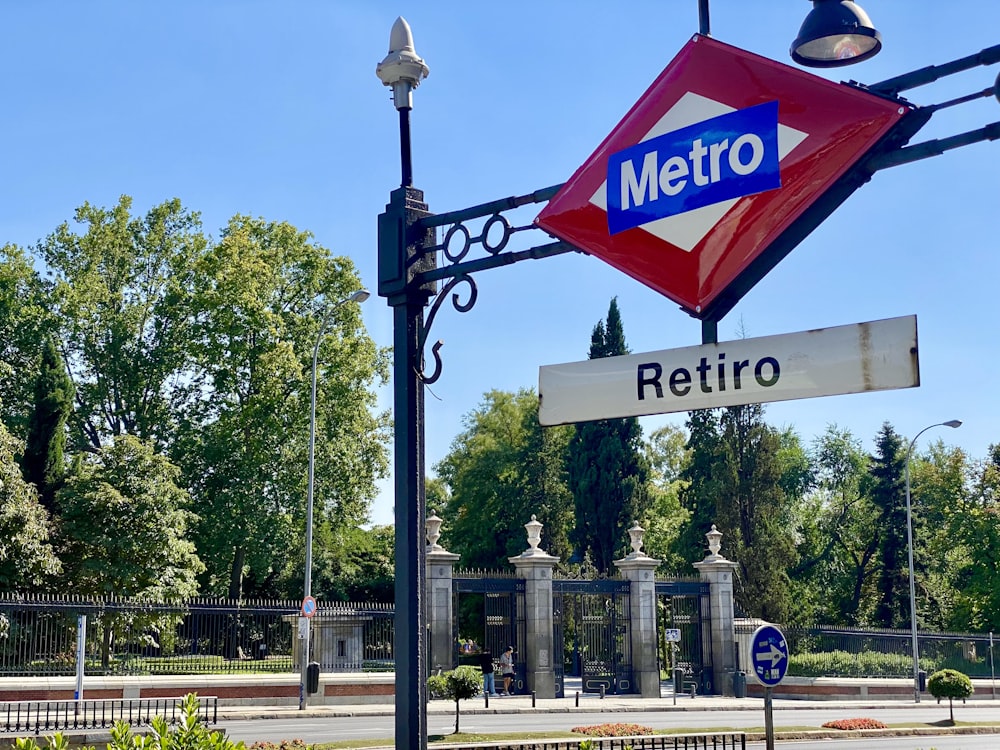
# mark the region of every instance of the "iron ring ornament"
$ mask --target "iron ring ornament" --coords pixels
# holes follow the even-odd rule
[[[508,250],[511,239],[518,233],[540,229],[535,224],[515,225],[502,213],[528,204],[547,201],[561,186],[557,185],[522,196],[510,197],[451,213],[423,216],[411,226],[412,237],[439,227],[448,227],[440,243],[422,247],[408,262],[417,266],[421,259],[441,257],[448,262],[441,266],[434,265],[415,274],[409,283],[413,289],[440,281],[445,282],[431,303],[420,335],[413,370],[424,384],[432,384],[440,378],[443,364],[439,353],[444,341],[438,340],[431,347],[430,354],[434,367],[427,373],[424,353],[437,314],[448,298],[456,312],[470,312],[478,298],[478,289],[472,273],[531,258],[535,259],[579,250],[566,242],[558,241],[518,251]],[[474,234],[465,222],[486,217],[478,234]],[[481,247],[484,254],[476,258],[469,257],[475,246]],[[464,297],[456,288],[463,284],[467,286]]]

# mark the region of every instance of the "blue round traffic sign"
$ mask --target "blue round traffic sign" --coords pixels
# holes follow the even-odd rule
[[[763,625],[754,632],[750,644],[750,653],[752,662],[757,679],[766,687],[774,687],[781,682],[786,673],[788,664],[788,647],[784,636],[778,628],[772,625]]]

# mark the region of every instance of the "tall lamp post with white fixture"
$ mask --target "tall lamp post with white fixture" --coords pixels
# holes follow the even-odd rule
[[[959,428],[963,423],[959,420],[950,420],[945,422],[931,425],[918,432],[910,442],[908,446],[904,471],[905,475],[905,489],[908,555],[909,593],[913,663],[914,699],[916,703],[920,703],[920,678],[916,606],[914,564],[911,503],[910,482],[910,462],[912,451],[917,440],[924,432],[935,427],[946,426],[952,428]]]
[[[305,554],[304,593],[304,603],[311,598],[313,522],[314,508],[314,476],[318,354],[319,348],[333,314],[340,308],[349,303],[361,303],[368,299],[370,292],[366,289],[360,289],[329,308],[323,317],[315,343],[312,361],[311,379],[310,426],[308,450],[307,497]],[[305,709],[308,703],[307,672],[309,663],[310,631],[307,620],[304,616],[305,626],[301,626],[302,638],[302,648],[300,662],[300,683],[299,710]]]

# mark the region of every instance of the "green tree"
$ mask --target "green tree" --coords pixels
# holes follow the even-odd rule
[[[749,614],[774,622],[795,623],[804,615],[794,601],[790,573],[797,560],[794,538],[793,500],[784,487],[793,483],[783,475],[782,436],[763,421],[763,408],[757,404],[725,408],[720,421],[725,472],[722,477],[717,509],[719,530],[730,536],[727,547],[731,552],[730,557],[740,564],[740,584],[736,590],[736,602]]]
[[[968,538],[961,527],[968,523],[978,525],[977,521],[967,517],[976,515],[968,493],[973,470],[963,450],[959,448],[948,448],[939,440],[930,444],[923,455],[912,457],[910,467],[914,554],[914,566],[918,624],[922,628],[938,630],[967,630],[970,625],[960,604],[961,590],[965,584],[963,571],[968,570],[971,561],[980,554],[980,540]]]
[[[589,553],[596,568],[603,573],[611,573],[613,560],[627,549],[626,529],[646,515],[650,501],[648,485],[650,470],[643,448],[641,427],[635,418],[592,421],[576,425],[569,449],[569,483],[574,499],[576,525],[572,537],[578,556]],[[593,330],[589,355],[590,359],[629,354],[616,298],[611,300],[606,321],[599,321]]]
[[[940,701],[941,698],[948,698],[949,704],[950,722],[954,724],[953,699],[959,699],[963,700],[973,695],[973,686],[968,676],[956,670],[948,669],[943,669],[932,674],[928,681],[928,689],[931,694]]]
[[[358,528],[341,528],[338,533],[342,535],[340,539],[325,539],[331,528],[326,523],[317,535],[319,554],[314,558],[313,593],[325,601],[390,602],[394,601],[394,527],[390,525],[375,526],[370,529]]]
[[[507,566],[507,558],[522,552],[526,548],[524,525],[534,514],[545,526],[542,547],[551,554],[565,558],[569,550],[568,535],[572,503],[565,479],[565,453],[571,428],[561,427],[542,429],[538,423],[538,398],[532,390],[523,389],[515,393],[492,391],[486,393],[481,404],[464,418],[464,430],[453,441],[448,454],[434,468],[450,492],[446,507],[437,509],[446,522],[444,533],[449,551],[461,554],[463,565],[487,567]]]
[[[132,199],[124,195],[111,210],[85,204],[76,211],[75,222],[86,230],[79,235],[66,222],[35,248],[53,277],[52,296],[53,313],[59,317],[61,346],[75,388],[74,447],[98,452],[109,437],[130,434],[163,447],[169,439],[181,390],[177,384],[188,376],[190,325],[190,285],[194,262],[206,245],[198,215],[186,211],[176,198],[153,208],[142,218],[130,215]]]
[[[20,447],[4,425],[0,422],[0,540],[0,590],[7,592],[35,592],[49,588],[60,569],[60,564],[49,542],[50,531],[48,513],[39,503],[34,485],[25,482],[15,457]]]
[[[29,418],[28,435],[23,461],[23,467],[26,480],[34,484],[38,490],[41,503],[50,514],[55,512],[55,494],[62,485],[65,472],[64,450],[66,439],[66,423],[72,411],[73,388],[62,361],[51,339],[47,339],[43,348],[40,369],[35,383],[34,396],[34,407]]]
[[[344,531],[365,523],[378,480],[387,470],[388,415],[375,413],[376,399],[373,388],[386,377],[387,358],[364,332],[357,304],[338,304],[361,286],[352,263],[313,242],[311,235],[287,224],[236,216],[229,222],[221,237],[198,262],[193,287],[192,372],[175,455],[200,512],[194,535],[207,569],[204,582],[206,590],[231,597],[289,595],[301,591],[312,361],[323,319],[328,323],[318,349],[315,463],[315,524],[319,540],[338,544],[347,538]]]
[[[908,580],[905,492],[905,480],[904,476],[906,453],[902,440],[889,423],[884,423],[876,439],[876,453],[872,460],[871,469],[872,479],[871,498],[878,510],[879,548],[875,607],[873,615],[874,624],[883,627],[901,628],[907,626],[909,618]]]
[[[994,632],[1000,629],[1000,505],[1000,446],[991,444],[986,459],[971,461],[965,458],[962,485],[960,489],[955,484],[954,466],[957,449],[948,450],[940,444],[932,446],[929,462],[915,466],[914,477],[919,483],[921,495],[926,494],[926,503],[940,509],[928,519],[929,548],[920,555],[935,563],[938,559],[947,563],[954,600],[949,610],[941,615],[943,629],[958,631]],[[922,512],[929,512],[931,507],[922,507]]]
[[[455,701],[455,734],[460,732],[460,700],[475,698],[482,689],[482,676],[480,671],[474,667],[466,665],[447,672],[443,675],[445,679],[445,696]]]
[[[802,539],[799,545],[802,558],[793,575],[808,584],[815,602],[817,618],[824,622],[857,625],[867,621],[872,609],[879,537],[877,531],[878,512],[868,496],[870,458],[863,450],[860,442],[848,431],[830,424],[824,434],[813,440],[811,459],[816,478],[816,485],[801,509],[799,523]]]
[[[702,560],[707,553],[707,543],[705,535],[717,521],[717,501],[720,496],[723,471],[723,453],[718,410],[707,409],[689,412],[687,422],[688,439],[685,448],[689,458],[679,477],[684,483],[679,492],[680,503],[689,516],[681,531],[677,544],[678,555],[689,564]]]
[[[654,431],[646,445],[647,459],[651,469],[650,496],[650,509],[641,522],[646,531],[644,539],[644,550],[649,556],[662,560],[661,567],[665,572],[688,573],[685,562],[676,552],[678,538],[689,518],[689,513],[681,506],[680,495],[688,483],[680,477],[690,457],[686,445],[687,437],[683,429],[670,425],[666,425]]]
[[[49,309],[50,305],[44,287],[27,254],[18,246],[6,245],[0,249],[0,391],[4,396],[0,418],[13,435],[22,436],[26,435],[28,418],[32,408],[32,398],[38,366],[39,352],[38,342],[45,340],[54,329],[54,317]]]
[[[131,436],[121,436],[91,459],[76,466],[57,496],[61,519],[59,544],[67,578],[72,590],[84,595],[130,597],[153,601],[167,601],[187,598],[197,593],[196,577],[203,567],[192,544],[184,538],[192,515],[186,508],[190,501],[187,493],[178,486],[179,470],[154,451],[150,444]]]

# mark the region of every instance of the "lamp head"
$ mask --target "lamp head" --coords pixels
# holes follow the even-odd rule
[[[411,30],[404,18],[398,16],[390,32],[389,53],[376,67],[376,74],[385,85],[392,88],[394,105],[398,109],[412,109],[412,92],[429,73],[429,67],[415,52]]]
[[[867,60],[881,50],[881,37],[864,10],[850,0],[813,0],[814,7],[806,17],[790,50],[791,58],[801,65],[823,68],[844,66]]]
[[[362,289],[356,291],[347,298],[347,301],[352,302],[361,303],[367,300],[370,296],[370,292],[366,289],[362,288]]]
[[[961,420],[950,420],[943,423],[943,425],[952,428],[956,428],[960,427],[963,423]]]

